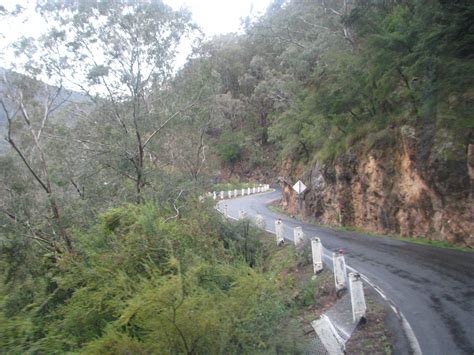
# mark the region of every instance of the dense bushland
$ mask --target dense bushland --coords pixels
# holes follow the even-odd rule
[[[98,223],[86,231],[71,232],[76,252],[63,254],[59,256],[47,255],[27,242],[2,242],[1,249],[3,271],[0,298],[0,348],[13,352],[62,353],[66,351],[93,353],[236,353],[271,352],[292,348],[293,341],[279,332],[280,325],[289,315],[294,304],[288,297],[290,285],[283,284],[278,274],[294,260],[292,252],[287,250],[284,263],[275,263],[274,256],[260,243],[261,233],[245,221],[232,225],[225,222],[220,215],[209,206],[190,206],[179,220],[166,220],[164,211],[154,204],[130,205],[112,209],[100,215]]]

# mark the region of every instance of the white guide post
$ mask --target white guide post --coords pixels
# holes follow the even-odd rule
[[[284,244],[284,233],[283,224],[281,220],[279,219],[275,221],[276,243],[279,246]]]
[[[252,193],[255,194],[256,192],[256,187],[253,187],[253,189]]]
[[[297,247],[303,244],[304,238],[304,233],[301,226],[294,228],[294,245]]]
[[[213,200],[216,200],[217,199],[217,195],[215,191],[213,191]]]
[[[265,220],[262,215],[258,214],[256,216],[255,222],[258,228],[265,230],[266,228],[266,224]]]
[[[251,193],[251,191],[250,186],[247,190],[247,194],[250,195]]]
[[[257,188],[257,193],[260,193],[261,192],[261,188],[259,185]]]
[[[221,200],[225,198],[224,191],[221,191],[220,194],[220,198]]]
[[[319,338],[323,346],[326,351],[324,352],[333,355],[345,355],[344,346],[344,342],[335,329],[333,324],[327,316],[324,313],[320,318],[310,323],[311,324]]]
[[[241,195],[244,196],[245,196],[245,190],[243,187],[241,190]]]
[[[239,219],[242,220],[247,218],[247,213],[243,210],[239,210]]]
[[[238,191],[236,188],[234,191],[234,197],[237,197],[238,195]]]
[[[232,198],[232,191],[230,190],[226,193],[228,193],[228,198]]]
[[[314,274],[316,274],[322,271],[323,267],[322,258],[322,245],[320,239],[317,237],[313,237],[311,240],[312,257],[313,261],[313,268]]]
[[[223,207],[223,212],[224,216],[227,216],[227,213],[228,209],[226,204],[224,204]]]
[[[358,322],[363,319],[365,320],[367,307],[366,306],[365,297],[363,288],[363,284],[360,275],[357,273],[349,273],[349,288],[351,299],[353,317],[353,321]]]
[[[333,253],[333,263],[335,282],[336,291],[338,291],[342,290],[346,288],[346,268],[345,259],[343,253],[339,252],[335,253]]]

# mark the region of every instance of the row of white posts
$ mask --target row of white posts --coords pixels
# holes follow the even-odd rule
[[[334,278],[336,291],[339,295],[343,290],[348,289],[350,294],[352,308],[353,320],[355,322],[365,321],[366,311],[367,310],[361,276],[357,273],[353,272],[347,275],[347,270],[343,252],[341,250],[332,254]],[[315,275],[319,274],[323,269],[323,247],[319,237],[311,237],[311,247],[313,267],[313,271]],[[278,246],[284,245],[285,241],[284,236],[284,226],[282,221],[279,219],[275,221],[275,228],[276,242]],[[293,231],[293,237],[294,245],[298,247],[304,244],[304,233],[301,227],[295,227]],[[266,230],[266,223],[264,217],[257,213],[255,221],[257,227]],[[249,217],[244,210],[239,210],[239,219],[245,219]],[[224,215],[227,215],[227,206],[224,206]]]
[[[257,193],[265,192],[270,190],[270,185],[268,184],[262,184],[258,186],[254,186],[253,188],[247,188],[237,189],[226,191],[220,191],[218,195],[218,192],[214,191],[211,194],[213,199],[217,201],[218,197],[222,200],[226,198],[230,198],[235,197],[249,195]]]
[[[367,310],[364,293],[362,279],[358,273],[349,273],[347,278],[347,271],[343,251],[339,251],[332,254],[335,287],[338,294],[347,288],[350,293],[353,318],[354,322],[365,321],[366,310]],[[323,264],[322,260],[323,254],[323,247],[319,237],[311,237],[311,247],[313,266],[313,271],[315,275],[319,273],[323,270]],[[276,244],[279,246],[284,244],[284,235],[283,222],[279,219],[275,221]],[[304,233],[301,227],[295,227],[293,233],[293,240],[296,247],[301,246],[304,242]],[[260,228],[264,228],[265,222],[261,215],[257,215],[256,219],[256,223]]]

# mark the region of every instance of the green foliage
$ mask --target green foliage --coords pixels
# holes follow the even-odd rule
[[[472,109],[467,108],[473,85],[472,76],[465,73],[474,73],[474,65],[466,58],[467,48],[472,48],[473,43],[467,32],[461,32],[468,24],[467,18],[474,13],[472,4],[449,5],[443,2],[416,1],[411,3],[383,3],[369,1],[357,3],[345,20],[356,33],[358,45],[356,51],[330,38],[319,54],[319,62],[308,70],[306,78],[300,85],[288,109],[275,115],[269,131],[271,140],[279,146],[283,158],[305,162],[311,161],[311,156],[320,161],[331,160],[362,140],[364,147],[374,147],[374,141],[381,141],[371,136],[387,137],[391,142],[393,137],[386,132],[387,127],[407,123],[422,130],[428,129],[427,124],[442,127],[454,133],[449,141],[456,141],[455,136],[465,142],[464,134],[457,127],[472,129]],[[365,143],[367,137],[371,142]]]
[[[46,271],[38,272],[35,278],[17,279],[4,283],[0,291],[0,345],[9,351],[58,353],[65,352],[104,353],[157,353],[167,351],[178,353],[245,353],[269,351],[276,345],[277,327],[287,314],[283,302],[281,285],[274,280],[276,268],[263,272],[260,266],[267,263],[258,231],[246,221],[231,225],[225,223],[214,209],[195,205],[178,220],[166,221],[167,210],[147,203],[141,206],[129,205],[108,210],[99,217],[98,224],[86,232],[76,232],[75,240],[79,254],[64,255]],[[11,288],[15,282],[20,286],[13,292]]]
[[[222,136],[220,141],[217,146],[217,151],[220,158],[223,163],[231,166],[232,167],[239,161],[241,160],[243,152],[242,149],[242,135],[232,134],[227,134]]]

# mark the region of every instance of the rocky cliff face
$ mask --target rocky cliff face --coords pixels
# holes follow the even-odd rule
[[[423,237],[438,240],[446,240],[461,246],[474,247],[474,203],[474,144],[460,142],[456,147],[439,136],[430,138],[429,142],[417,135],[413,128],[405,126],[399,129],[388,129],[375,140],[369,149],[354,147],[334,161],[323,165],[318,163],[302,176],[296,176],[287,170],[286,173],[309,183],[309,187],[304,198],[304,214],[315,217],[318,222],[323,224],[353,226],[367,231],[413,237]],[[296,213],[295,195],[284,182],[284,191],[283,203],[290,213]],[[457,154],[446,154],[457,150]]]

